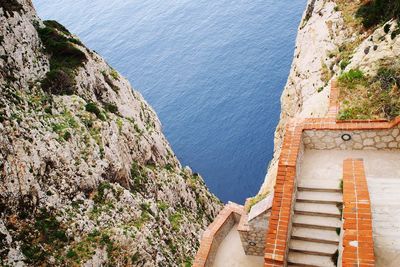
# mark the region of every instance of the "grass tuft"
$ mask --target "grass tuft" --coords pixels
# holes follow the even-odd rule
[[[372,76],[366,76],[361,70],[351,70],[342,74],[339,78],[338,81],[340,92],[339,98],[340,102],[340,108],[338,116],[338,119],[342,120],[355,119],[374,119],[385,118],[390,120],[400,115],[400,67],[397,65],[393,65],[388,67],[384,66],[379,69],[376,75]]]
[[[96,115],[97,118],[103,121],[107,120],[105,115],[96,104],[97,103],[91,102],[90,102],[86,104],[85,109],[87,111]]]

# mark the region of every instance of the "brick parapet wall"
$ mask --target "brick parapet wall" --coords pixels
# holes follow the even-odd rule
[[[288,243],[291,231],[291,219],[293,211],[294,199],[296,191],[296,174],[298,157],[302,154],[301,149],[303,125],[303,121],[292,120],[287,125],[278,166],[278,170],[274,192],[274,197],[266,240],[264,259],[265,266],[285,266],[287,253],[288,253]]]
[[[193,267],[199,267],[212,266],[214,260],[219,246],[222,241],[233,227],[240,219],[245,213],[244,207],[240,205],[233,203],[228,203],[218,215],[213,222],[208,227],[203,234],[200,243],[200,247],[196,255],[193,265]]]
[[[343,228],[344,230],[343,237],[342,266],[374,266],[375,264],[374,248],[372,228],[372,219],[370,198],[364,169],[363,160],[349,159],[344,161],[343,166],[343,203],[344,201],[343,216],[344,221]]]

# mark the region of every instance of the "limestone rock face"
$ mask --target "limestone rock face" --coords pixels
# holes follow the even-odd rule
[[[384,32],[385,24],[373,30],[361,31],[356,30],[346,23],[344,14],[339,9],[337,4],[341,1],[308,0],[307,7],[299,27],[294,56],[289,76],[281,97],[281,118],[275,133],[275,146],[274,157],[271,163],[263,185],[260,190],[260,194],[271,192],[275,183],[278,162],[286,124],[290,118],[324,117],[328,110],[330,87],[331,81],[339,76],[342,71],[359,68],[367,74],[373,75],[385,60],[390,63],[394,62],[400,53],[400,37],[396,34],[392,39],[392,34],[397,28],[397,23],[389,20],[389,32]],[[349,50],[350,58],[347,66],[340,66],[340,51],[342,47],[351,43],[354,48]],[[355,0],[356,4],[360,5],[364,2]]]
[[[55,25],[49,35],[38,34],[48,27],[37,16],[30,0],[12,0],[0,7],[0,246],[0,265],[21,266],[76,266],[176,266],[189,262],[196,251],[201,232],[210,222],[221,208],[221,203],[209,192],[200,176],[181,166],[162,132],[160,123],[155,113],[139,93],[133,90],[128,81],[111,68],[99,55],[87,48],[64,28]],[[83,58],[78,67],[70,68],[65,60],[72,57],[79,54]],[[49,49],[49,41],[42,38],[65,41],[67,45]],[[58,85],[56,94],[45,82],[55,72],[60,75],[50,81]]]
[[[392,20],[378,28],[355,49],[354,54],[350,63],[346,68],[346,70],[355,69],[357,68],[362,70],[366,74],[375,75],[379,67],[380,67],[386,63],[390,65],[397,61],[398,55],[400,55],[400,36],[396,35],[392,37],[392,33],[398,28],[397,22]],[[385,25],[389,26],[388,32],[384,32]]]
[[[332,1],[309,0],[301,22],[298,31],[295,51],[290,73],[281,97],[281,114],[279,123],[275,133],[275,138],[274,142],[275,146],[274,157],[271,163],[264,183],[260,191],[262,193],[271,191],[275,183],[277,167],[277,160],[279,156],[283,139],[285,126],[289,119],[295,117],[322,117],[326,114],[328,107],[330,81],[332,77],[324,77],[323,68],[327,73],[332,73],[335,59],[328,56],[331,51],[335,51],[350,34],[344,26],[344,22],[339,12],[335,10],[336,4]]]

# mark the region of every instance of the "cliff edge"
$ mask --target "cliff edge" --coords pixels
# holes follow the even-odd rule
[[[0,0],[0,7],[0,250],[0,264],[14,266],[104,266],[173,266],[189,264],[198,247],[199,233],[210,223],[221,208],[219,200],[209,192],[200,176],[179,163],[161,130],[161,125],[155,113],[139,93],[133,90],[126,79],[108,65],[98,54],[86,47],[63,26],[54,21],[40,21],[30,0]]]

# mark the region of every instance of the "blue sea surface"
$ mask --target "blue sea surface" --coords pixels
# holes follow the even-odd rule
[[[255,195],[263,182],[268,164],[272,157],[274,132],[280,113],[280,97],[290,69],[298,26],[307,0],[131,0],[32,0],[39,14],[44,19],[55,19],[63,24],[89,47],[99,53],[116,69],[129,79],[135,89],[140,91],[157,112],[162,123],[164,132],[181,162],[202,175],[211,191],[223,201],[232,201],[243,203],[246,198]]]

